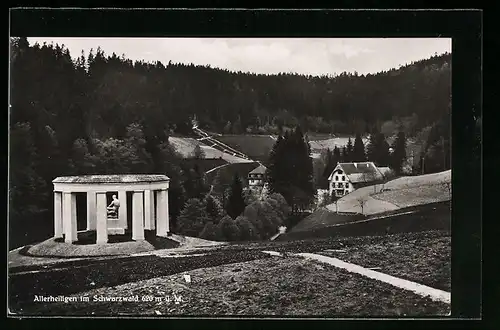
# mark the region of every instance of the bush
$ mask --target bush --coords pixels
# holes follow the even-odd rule
[[[177,220],[177,226],[179,233],[184,235],[191,236],[197,236],[204,228],[206,223],[211,221],[206,212],[204,203],[200,199],[194,198],[190,198],[186,203]]]
[[[242,215],[243,216],[253,225],[260,237],[260,233],[262,233],[263,229],[263,224],[259,217],[258,208],[260,204],[258,201],[256,201],[246,207]]]
[[[279,227],[283,225],[284,220],[278,213],[276,208],[273,207],[273,205],[266,201],[260,203],[259,216],[262,222],[262,230],[260,233],[262,238],[269,238],[277,232]]]
[[[239,229],[240,239],[240,240],[245,241],[255,240],[260,238],[259,234],[257,230],[253,224],[247,218],[243,216],[238,216],[235,221]]]
[[[223,240],[223,237],[221,237],[221,233],[219,231],[217,225],[210,221],[205,224],[205,226],[201,232],[200,231],[199,237],[204,239],[211,240]]]
[[[214,224],[218,224],[223,215],[224,212],[220,202],[218,199],[210,195],[207,195],[204,201],[206,214]]]
[[[218,230],[223,238],[227,241],[235,241],[239,240],[240,235],[238,226],[237,225],[235,221],[231,217],[227,215],[227,216],[223,217],[218,225]]]
[[[269,196],[265,201],[255,201],[244,209],[241,217],[244,218],[253,226],[256,231],[258,237],[265,240],[275,234],[281,225],[286,225],[285,220],[288,219],[291,209],[282,195],[275,193]]]
[[[332,201],[332,199],[330,194],[327,190],[327,192],[323,192],[321,196],[321,200],[318,204],[318,207],[322,207],[327,205],[331,203]]]
[[[272,204],[276,206],[276,210],[280,216],[284,219],[288,217],[289,213],[291,212],[291,208],[288,204],[285,199],[281,194],[277,193],[272,193],[267,200],[268,202],[272,203],[276,202],[276,204]]]
[[[243,191],[243,197],[246,205],[249,205],[253,203],[258,200],[258,199],[255,193],[250,189],[248,188]]]

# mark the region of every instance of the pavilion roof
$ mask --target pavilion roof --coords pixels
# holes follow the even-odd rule
[[[118,174],[114,175],[90,175],[70,176],[66,176],[58,177],[51,182],[56,183],[79,183],[84,184],[89,183],[128,183],[151,182],[161,182],[171,180],[166,175],[154,174]]]

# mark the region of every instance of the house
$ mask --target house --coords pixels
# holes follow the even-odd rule
[[[248,183],[250,188],[253,189],[253,188],[258,189],[262,189],[264,186],[266,179],[265,175],[267,168],[261,164],[259,166],[250,172],[249,171],[248,178]]]
[[[332,172],[328,179],[329,183],[329,191],[330,195],[334,195],[337,197],[341,197],[361,187],[383,181],[385,176],[381,172],[375,165],[373,162],[360,162],[358,163],[338,163],[334,170]]]

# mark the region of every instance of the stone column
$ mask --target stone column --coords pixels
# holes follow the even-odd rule
[[[168,232],[169,228],[168,221],[168,200],[167,189],[162,189],[157,191],[157,236],[166,236]]]
[[[98,192],[96,195],[96,229],[97,233],[96,244],[106,244],[108,241],[107,215],[107,203],[106,192]]]
[[[120,202],[120,205],[118,213],[119,220],[120,226],[121,228],[126,229],[128,225],[127,224],[127,200],[126,191],[118,191],[118,198]]]
[[[134,191],[132,201],[132,210],[133,214],[132,221],[132,240],[144,240],[144,195],[143,191]]]
[[[155,214],[156,228],[156,235],[159,235],[161,226],[160,224],[159,217],[162,212],[162,204],[160,190],[157,190],[153,191],[156,196],[156,210]]]
[[[54,191],[54,238],[61,238],[63,237],[63,233],[62,212],[62,194],[63,193]]]
[[[96,230],[96,192],[94,191],[91,191],[87,192],[87,230]]]
[[[167,235],[170,231],[169,224],[169,202],[168,195],[169,193],[167,188],[165,191],[164,189],[164,199],[165,209],[164,214],[166,218],[165,222],[166,230]]]
[[[153,191],[151,190],[145,190],[144,193],[144,228],[147,230],[151,230],[155,229],[154,220],[154,200]]]
[[[63,192],[63,202],[64,206],[63,207],[64,213],[63,217],[64,225],[65,243],[71,243],[77,241],[77,232],[76,209],[76,196],[69,192]]]

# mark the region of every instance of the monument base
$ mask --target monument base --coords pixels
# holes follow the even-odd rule
[[[112,217],[108,217],[107,219],[107,223],[108,235],[123,235],[125,232],[125,228],[121,227],[121,225],[119,221],[119,219]]]
[[[125,233],[125,229],[121,228],[108,228],[108,235],[124,235]]]

